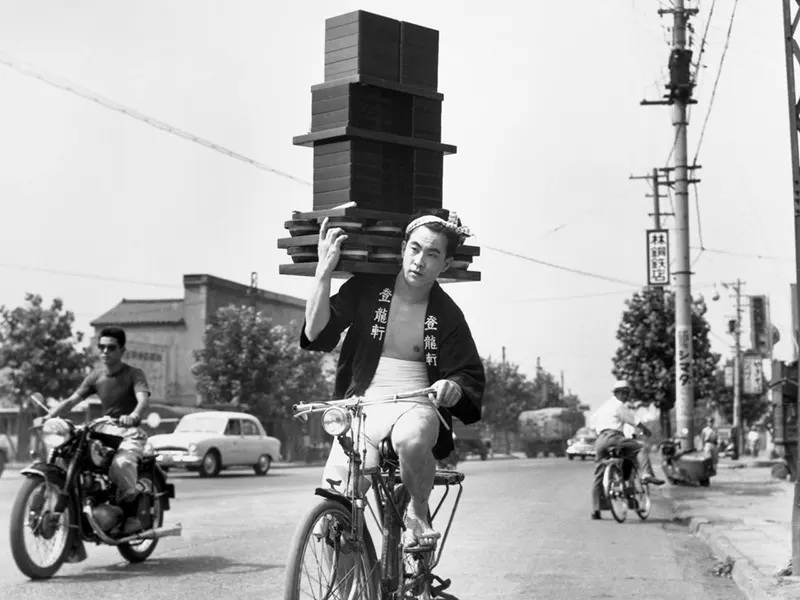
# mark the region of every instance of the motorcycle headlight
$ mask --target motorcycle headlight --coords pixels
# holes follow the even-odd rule
[[[351,417],[349,412],[339,407],[331,407],[324,411],[322,418],[322,427],[327,433],[333,436],[339,436],[349,431],[351,424]]]
[[[144,447],[144,451],[143,452],[144,456],[152,456],[156,455],[156,453],[155,449],[151,443],[147,442]]]
[[[47,419],[43,425],[41,435],[42,441],[49,451],[62,445],[71,439],[72,435],[72,428],[68,422],[60,418]]]

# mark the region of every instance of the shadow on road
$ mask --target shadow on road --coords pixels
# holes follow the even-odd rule
[[[115,581],[146,576],[164,578],[191,575],[196,573],[205,575],[211,573],[237,575],[260,572],[276,569],[282,569],[286,566],[282,564],[246,563],[233,561],[221,556],[196,556],[185,558],[161,558],[149,559],[145,562],[136,564],[124,563],[88,569],[73,575],[58,575],[58,583],[73,583]]]

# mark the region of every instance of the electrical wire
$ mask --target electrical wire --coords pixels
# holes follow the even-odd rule
[[[310,182],[265,164],[215,143],[170,125],[164,122],[122,105],[76,85],[62,78],[47,74],[37,68],[23,64],[0,53],[0,62],[21,74],[32,77],[52,86],[96,103],[108,109],[113,110],[157,128],[230,157],[244,162],[259,169],[290,180],[306,186],[312,186]]]
[[[559,270],[606,281],[628,285],[639,288],[642,287],[641,284],[623,280],[599,274],[564,266],[519,254],[491,246],[484,245],[483,248],[503,254],[545,266]]]
[[[147,286],[175,289],[183,289],[182,286],[171,284],[126,279],[94,274],[80,273],[47,268],[16,264],[4,263],[0,263],[0,268],[8,268],[26,271],[30,271],[88,279],[121,283],[126,283]]]
[[[703,140],[706,128],[713,106],[725,59],[731,38],[732,28],[738,5],[738,0],[734,0],[734,4],[732,10],[725,41],[718,69],[712,89],[708,107],[701,129],[696,150],[692,164],[696,166],[699,153]]]
[[[691,246],[690,248],[700,250],[706,252],[740,258],[749,258],[763,260],[780,260],[792,261],[796,260],[792,257],[743,253],[705,247],[699,248],[695,246]]]

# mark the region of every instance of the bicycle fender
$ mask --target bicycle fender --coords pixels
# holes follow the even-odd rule
[[[37,462],[21,470],[21,474],[31,478],[40,477],[52,483],[60,488],[64,487],[66,480],[66,472],[59,467],[45,462]]]
[[[315,494],[324,498],[338,502],[344,506],[348,510],[352,510],[352,503],[350,499],[343,495],[337,492],[333,491],[329,489],[321,488],[315,488]]]

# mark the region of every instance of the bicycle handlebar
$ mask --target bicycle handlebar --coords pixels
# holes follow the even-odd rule
[[[295,417],[303,417],[310,413],[317,412],[336,406],[345,408],[359,406],[388,403],[399,401],[405,401],[422,396],[436,395],[436,390],[432,387],[406,392],[381,396],[355,396],[343,399],[305,403],[300,403],[293,405],[292,409]]]

